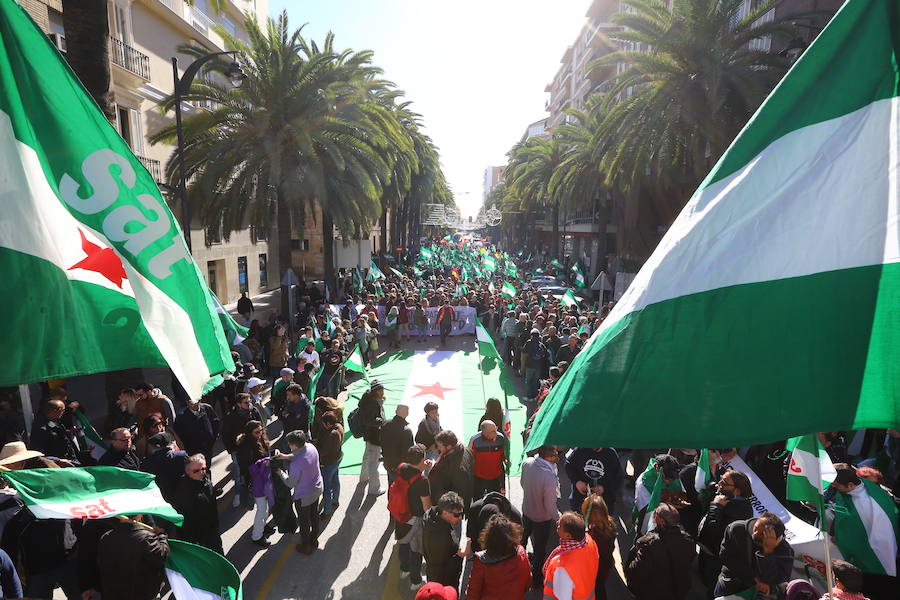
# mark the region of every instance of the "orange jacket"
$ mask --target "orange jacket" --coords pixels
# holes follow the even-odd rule
[[[560,567],[564,568],[574,585],[572,600],[595,600],[595,592],[596,576],[599,564],[599,556],[596,544],[590,535],[586,535],[587,545],[581,548],[565,552],[554,557],[548,566],[545,578],[543,597],[546,600],[561,600],[554,594],[553,585],[555,571]]]

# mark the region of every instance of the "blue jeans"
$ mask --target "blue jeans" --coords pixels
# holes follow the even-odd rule
[[[328,379],[326,386],[328,397],[337,398],[340,391],[343,375],[342,371],[338,370]]]
[[[322,510],[323,514],[332,514],[335,505],[339,503],[340,487],[339,469],[341,461],[339,460],[331,464],[321,466],[321,470],[323,482]]]

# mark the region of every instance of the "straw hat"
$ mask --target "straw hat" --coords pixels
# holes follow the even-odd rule
[[[32,450],[28,450],[24,442],[20,441],[16,441],[5,444],[0,451],[0,465],[5,465],[24,461],[31,458],[44,456],[43,453]]]

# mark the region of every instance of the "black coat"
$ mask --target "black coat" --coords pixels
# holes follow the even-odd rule
[[[691,566],[696,553],[694,543],[684,530],[677,526],[666,526],[653,531],[637,539],[629,554],[627,562],[624,566],[628,587],[638,600],[685,600],[691,587],[692,572]]]
[[[72,460],[77,460],[78,456],[77,448],[74,443],[72,436],[63,425],[57,422],[45,422],[39,427],[33,428],[31,436],[31,449],[39,451],[48,456]]]
[[[380,437],[384,466],[387,471],[392,472],[396,470],[402,462],[406,461],[406,454],[414,442],[413,433],[407,421],[396,414],[391,420],[384,423],[381,428]]]
[[[706,513],[700,523],[697,539],[702,551],[718,557],[724,535],[727,527],[732,523],[739,520],[746,520],[752,518],[753,510],[748,499],[740,497],[729,498],[728,504],[721,505],[714,502],[710,503]]]
[[[204,478],[198,481],[184,475],[172,499],[172,506],[184,516],[184,522],[179,528],[177,538],[203,546],[224,555],[219,529],[219,522],[218,509],[214,490],[208,478]]]
[[[604,487],[603,497],[608,506],[614,506],[624,481],[624,475],[617,452],[612,448],[605,447],[598,451],[591,448],[575,448],[567,458],[565,470],[572,484],[573,505],[580,508],[581,504],[586,496],[578,491],[575,487],[575,482],[582,481],[591,486],[600,485]]]
[[[470,506],[473,490],[473,474],[472,470],[473,458],[471,450],[459,443],[456,448],[446,455],[441,456],[432,468],[428,475],[431,488],[433,506],[437,504],[441,496],[448,491],[454,491],[462,497],[466,507]]]
[[[236,408],[227,414],[223,420],[222,427],[222,440],[225,448],[228,453],[233,453],[237,451],[237,436],[241,434],[247,422],[254,420],[262,422],[257,408],[251,404],[250,408],[247,410]]]
[[[118,467],[124,469],[137,471],[140,470],[140,460],[132,450],[125,452],[110,448],[98,461],[98,466],[109,466]]]
[[[364,429],[363,437],[365,441],[377,445],[381,445],[380,434],[380,429],[384,421],[385,416],[382,404],[372,397],[368,391],[363,394],[359,402],[360,421]]]
[[[519,525],[523,524],[522,516],[519,510],[514,507],[506,496],[497,492],[488,492],[485,496],[473,502],[468,509],[466,534],[472,541],[474,552],[482,549],[477,539],[489,519],[493,514],[502,514]]]
[[[161,586],[165,578],[164,566],[169,554],[168,540],[166,534],[158,534],[130,521],[111,520],[116,522],[110,530],[101,536],[98,546],[97,558],[99,565],[102,597],[135,600],[151,600],[158,597]]]
[[[458,550],[458,542],[454,540],[451,525],[440,516],[441,512],[437,506],[428,509],[423,518],[423,555],[426,562],[426,580],[457,588],[462,567],[462,559],[456,554]]]
[[[719,576],[719,581],[724,587],[723,596],[738,593],[755,585],[756,578],[772,587],[790,580],[793,564],[793,550],[787,541],[783,539],[771,555],[763,555],[752,539],[752,531],[756,518],[734,522],[726,527],[720,550],[722,569]]]
[[[211,454],[212,449],[220,430],[220,420],[214,409],[209,404],[201,403],[196,414],[188,408],[179,413],[174,424],[174,431],[184,443],[186,451],[190,454],[201,453],[205,455]]]

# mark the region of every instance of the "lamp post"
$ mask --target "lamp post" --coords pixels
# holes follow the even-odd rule
[[[225,74],[233,86],[238,87],[247,77],[236,60],[236,51],[223,51],[209,54],[196,59],[185,71],[179,79],[177,57],[172,57],[174,88],[174,94],[179,170],[178,196],[182,206],[182,216],[185,240],[189,252],[191,251],[190,228],[190,209],[186,195],[186,180],[184,160],[184,145],[181,106],[181,97],[188,93],[194,78],[204,64],[220,56],[227,55],[235,55],[235,59],[231,64]]]

